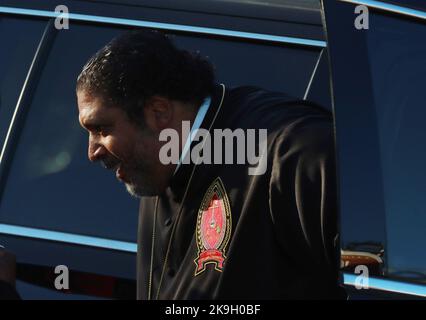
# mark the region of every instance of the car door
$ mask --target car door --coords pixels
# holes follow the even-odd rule
[[[426,256],[424,248],[426,241],[426,205],[424,200],[426,193],[426,107],[426,41],[426,4],[422,1],[323,0],[322,5],[329,53],[333,94],[333,108],[335,116],[337,158],[340,193],[342,266],[344,271],[344,280],[351,299],[390,298],[401,299],[426,298]]]
[[[297,22],[294,14],[286,21],[277,22],[276,10],[268,10],[275,15],[261,21],[253,17],[258,11],[250,10],[250,17],[236,17],[232,12],[221,15],[204,8],[202,13],[193,12],[190,5],[180,10],[170,9],[167,1],[161,2],[161,8],[153,9],[146,0],[124,5],[117,0],[109,4],[92,1],[62,1],[70,10],[69,29],[58,30],[55,26],[55,2],[45,0],[35,2],[7,0],[0,5],[1,66],[0,79],[0,144],[2,148],[0,160],[0,243],[16,254],[18,263],[18,277],[17,288],[23,299],[66,299],[135,298],[137,216],[138,202],[128,195],[112,174],[87,161],[87,134],[79,126],[75,95],[75,80],[86,60],[116,35],[131,28],[154,28],[170,33],[179,47],[200,51],[211,59],[217,70],[217,80],[231,86],[250,84],[283,91],[293,96],[313,100],[328,106],[330,98],[328,90],[321,90],[328,77],[325,43],[320,38],[322,30],[318,9],[312,10],[316,19]],[[55,285],[65,265],[69,270],[69,289],[58,289]],[[246,5],[235,0],[233,7]],[[211,1],[215,9],[223,6]],[[307,12],[306,8],[295,13]]]

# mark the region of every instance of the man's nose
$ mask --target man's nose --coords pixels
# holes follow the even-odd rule
[[[88,155],[89,160],[93,162],[101,160],[105,155],[106,154],[106,150],[104,146],[103,145],[93,141],[89,140]]]

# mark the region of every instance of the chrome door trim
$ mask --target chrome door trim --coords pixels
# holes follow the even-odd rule
[[[184,32],[227,37],[232,38],[250,40],[260,40],[275,43],[300,45],[304,46],[322,48],[326,47],[326,41],[315,40],[295,37],[280,36],[265,34],[246,32],[237,31],[215,28],[202,27],[178,24],[154,22],[143,20],[139,20],[92,15],[72,13],[68,13],[69,20],[92,22],[127,26],[144,27],[164,30]],[[32,16],[36,17],[55,18],[59,16],[60,12],[42,10],[28,9],[0,6],[0,13],[22,15]]]
[[[364,5],[368,7],[373,8],[384,11],[389,12],[400,14],[402,15],[426,20],[426,12],[393,4],[383,2],[375,0],[340,0],[338,1],[359,5]]]
[[[42,240],[54,241],[64,243],[80,245],[93,247],[114,250],[132,253],[137,253],[137,244],[135,243],[108,239],[97,237],[87,236],[70,233],[46,230],[7,224],[0,224],[0,234],[2,234]]]
[[[411,295],[415,296],[426,297],[426,285],[422,285],[389,279],[381,278],[369,277],[368,279],[369,289],[358,289],[363,290],[373,289],[391,292]],[[344,285],[356,286],[357,284],[356,279],[362,275],[343,273]]]
[[[323,48],[318,56],[317,60],[312,73],[309,81],[304,93],[303,100],[306,100],[310,92],[311,86],[313,82],[319,65],[322,57],[324,50]]]
[[[43,55],[45,54],[46,50],[49,51],[46,47],[48,43],[52,43],[52,33],[50,32],[53,25],[51,20],[46,26],[44,30],[29,68],[23,84],[11,119],[9,125],[3,144],[1,148],[0,157],[0,173],[3,173],[4,163],[5,161],[7,148],[9,147],[9,141],[13,133],[18,116],[20,112],[24,107],[23,104],[25,104],[24,100],[28,95],[29,90],[28,87],[31,80],[37,72],[36,70],[39,65]]]

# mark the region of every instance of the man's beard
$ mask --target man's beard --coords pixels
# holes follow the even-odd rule
[[[143,190],[140,188],[135,184],[129,183],[125,183],[125,186],[128,193],[132,196],[136,198],[140,198],[143,196],[144,196]]]
[[[153,177],[148,175],[149,170],[147,169],[146,164],[141,165],[143,162],[143,160],[139,158],[138,164],[128,169],[127,176],[128,174],[128,181],[123,181],[125,185],[126,189],[131,196],[138,198],[145,196],[152,196],[157,195],[157,191],[154,185]]]
[[[132,182],[125,182],[125,186],[128,193],[132,196],[136,198],[140,198],[144,196],[151,196],[155,195],[155,192],[148,188],[147,189],[145,184],[140,184]]]
[[[125,184],[127,190],[131,196],[138,198],[145,196],[152,196],[157,194],[152,174],[148,174],[153,170],[150,170],[150,165],[146,161],[146,157],[142,154],[135,154],[131,159],[122,162],[118,158],[111,156],[102,160],[102,165],[107,169],[118,170],[116,169],[122,166],[122,169],[125,173],[125,180],[118,179]]]

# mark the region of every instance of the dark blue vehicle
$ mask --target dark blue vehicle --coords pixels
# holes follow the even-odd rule
[[[18,289],[23,299],[135,299],[136,243],[138,202],[130,197],[111,175],[89,163],[86,156],[87,136],[79,126],[75,94],[75,80],[82,66],[92,54],[119,33],[130,28],[155,28],[173,35],[177,45],[209,56],[216,68],[218,80],[229,85],[256,85],[313,101],[332,110],[335,118],[341,219],[342,279],[352,299],[397,298],[426,298],[426,257],[423,246],[426,242],[426,217],[422,200],[426,191],[426,149],[421,142],[426,135],[425,116],[426,44],[423,40],[426,34],[426,5],[419,1],[397,1],[277,0],[259,1],[227,0],[172,1],[162,0],[83,0],[41,1],[1,0],[0,8],[0,242],[18,256]],[[70,290],[55,290],[55,268],[63,264],[70,269]],[[369,11],[369,30],[358,30],[354,25],[355,7],[365,5]],[[69,29],[57,29],[57,5],[64,5],[69,11]],[[368,266],[368,289],[356,289],[359,265]]]

